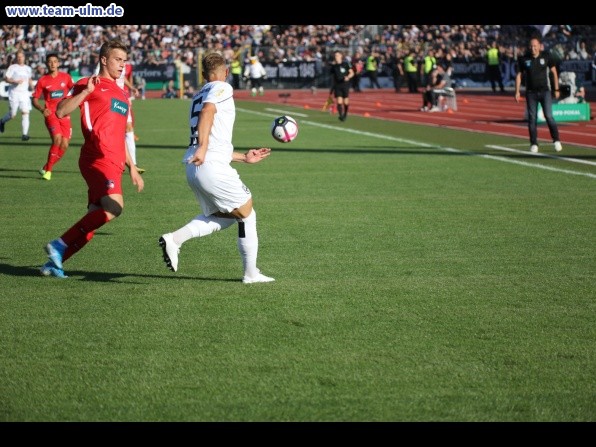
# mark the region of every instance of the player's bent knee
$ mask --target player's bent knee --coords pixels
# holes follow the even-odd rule
[[[101,201],[102,207],[107,214],[110,215],[110,219],[118,217],[122,214],[123,210],[123,204],[121,201],[109,196],[105,196]]]

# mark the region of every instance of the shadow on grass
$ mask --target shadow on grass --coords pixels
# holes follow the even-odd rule
[[[68,267],[65,271],[68,278],[64,279],[49,277],[46,279],[55,281],[62,280],[77,280],[97,282],[120,282],[128,284],[134,283],[145,284],[141,279],[154,278],[152,279],[192,280],[230,282],[236,282],[241,283],[241,279],[237,278],[222,278],[191,276],[179,276],[172,272],[172,274],[158,275],[127,273],[105,272],[99,272],[75,270],[68,270]],[[17,277],[44,277],[40,273],[39,269],[42,265],[36,267],[30,266],[16,266],[4,263],[0,263],[0,274]],[[124,278],[139,279],[139,281],[119,281]]]
[[[33,170],[29,169],[12,169],[0,167],[0,178],[22,179],[39,180],[45,183],[48,180],[44,180],[39,173],[38,169]],[[75,174],[80,177],[81,173],[77,170],[70,170],[58,170],[52,173],[56,175],[54,175],[53,180],[56,176],[65,175],[71,175]],[[19,175],[16,173],[25,173],[28,175]],[[40,162],[40,167],[43,166],[44,162]]]

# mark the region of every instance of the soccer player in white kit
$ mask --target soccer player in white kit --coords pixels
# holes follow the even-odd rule
[[[26,142],[30,138],[28,134],[30,123],[30,112],[32,108],[31,95],[30,91],[33,87],[33,82],[32,78],[33,74],[31,67],[25,64],[25,53],[20,49],[16,54],[16,63],[9,66],[5,74],[5,81],[9,83],[9,110],[0,120],[0,133],[3,133],[5,129],[5,123],[15,117],[19,109],[21,110],[22,120],[22,140]]]
[[[187,182],[195,194],[202,211],[187,224],[174,232],[163,234],[159,239],[159,243],[162,248],[165,263],[174,273],[178,268],[178,257],[181,245],[192,238],[202,237],[227,228],[238,222],[238,236],[237,243],[244,267],[243,283],[274,282],[274,278],[263,275],[257,267],[258,240],[256,215],[250,190],[242,182],[237,171],[231,166],[231,162],[257,163],[270,155],[271,148],[250,149],[245,153],[233,151],[232,137],[235,118],[235,105],[233,97],[233,87],[227,82],[228,72],[225,59],[220,53],[212,52],[203,57],[203,73],[207,82],[200,91],[193,96],[189,113],[190,129],[190,144],[183,158],[185,164]]]

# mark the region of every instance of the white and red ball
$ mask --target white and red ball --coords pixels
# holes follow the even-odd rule
[[[274,139],[279,142],[283,143],[287,143],[293,141],[297,137],[298,133],[298,125],[296,120],[289,116],[285,115],[284,116],[280,116],[274,119],[271,128],[271,133]]]

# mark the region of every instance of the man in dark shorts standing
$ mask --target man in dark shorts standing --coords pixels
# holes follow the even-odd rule
[[[111,40],[103,44],[100,50],[100,74],[80,79],[74,86],[68,97],[57,105],[56,116],[61,119],[79,107],[84,144],[81,148],[79,160],[80,171],[88,186],[88,212],[60,237],[49,242],[45,247],[49,260],[40,269],[42,275],[66,278],[63,269],[63,263],[89,242],[93,237],[96,230],[121,214],[124,206],[122,191],[122,176],[125,166],[129,166],[131,181],[140,193],[145,185],[125,146],[125,133],[129,107],[129,101],[125,92],[116,82],[125,68],[128,49],[120,40]]]
[[[350,80],[353,78],[354,74],[353,70],[348,62],[344,60],[343,53],[337,50],[334,54],[334,62],[331,66],[331,74],[333,85],[333,89],[337,104],[337,109],[340,121],[346,121],[349,105],[349,100]]]
[[[559,87],[558,76],[555,63],[547,52],[542,51],[540,39],[534,36],[529,43],[529,51],[518,59],[518,70],[515,83],[515,99],[518,103],[520,99],[520,91],[523,75],[525,79],[526,93],[526,103],[530,141],[530,150],[533,154],[538,152],[537,128],[537,118],[538,104],[541,104],[545,120],[548,126],[554,145],[555,151],[560,152],[562,148],[557,125],[552,114],[552,91],[553,89],[555,98],[559,99]],[[552,76],[553,82],[552,87],[549,72]]]

